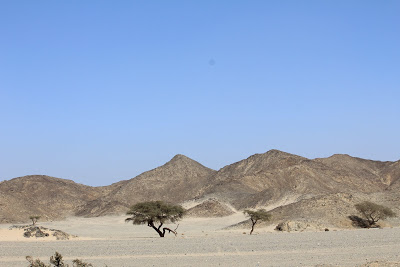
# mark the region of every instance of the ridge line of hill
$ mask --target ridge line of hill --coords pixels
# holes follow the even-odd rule
[[[68,216],[98,216],[124,213],[130,205],[141,201],[160,200],[175,203],[213,199],[227,204],[235,210],[241,210],[246,208],[271,207],[280,208],[286,212],[289,208],[283,206],[297,207],[295,205],[313,205],[326,195],[335,198],[341,194],[377,197],[378,202],[400,203],[400,161],[377,161],[358,158],[343,154],[336,154],[326,158],[311,159],[273,149],[265,153],[252,155],[247,158],[225,166],[217,171],[204,166],[198,162],[179,153],[163,165],[142,173],[128,180],[122,180],[107,186],[91,186],[80,184],[70,180],[42,175],[29,175],[0,182],[0,223],[9,222],[23,222],[32,214],[42,215],[45,220],[59,219]],[[222,208],[213,201],[200,207]],[[210,214],[197,210],[195,214]],[[347,201],[337,203],[349,203]]]

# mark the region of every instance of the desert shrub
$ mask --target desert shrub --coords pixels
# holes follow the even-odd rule
[[[34,260],[31,256],[26,256],[26,259],[29,263],[28,267],[50,267],[50,265],[47,265],[38,259]]]
[[[84,262],[78,259],[74,259],[76,260],[73,260],[73,267],[92,267],[93,265],[89,263]]]
[[[32,224],[35,225],[36,225],[37,220],[41,218],[42,217],[37,215],[33,215],[28,218],[31,220],[32,220]]]
[[[56,251],[54,255],[50,257],[50,264],[48,265],[44,263],[38,259],[34,260],[31,256],[26,256],[27,261],[29,262],[29,266],[27,267],[53,267],[51,266],[60,267],[69,267],[69,265],[64,263],[63,258],[61,254],[57,252]],[[82,260],[76,259],[72,261],[73,263],[72,267],[93,267],[93,265],[89,263],[83,262]]]
[[[65,267],[69,265],[65,265],[63,261],[62,256],[60,253],[56,252],[55,251],[55,255],[50,257],[50,263],[57,267]]]

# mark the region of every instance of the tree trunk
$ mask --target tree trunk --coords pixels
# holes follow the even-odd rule
[[[251,227],[250,235],[253,233],[254,229],[254,227],[257,221],[252,219],[251,218],[252,224],[252,229]]]
[[[153,222],[149,222],[148,225],[148,226],[153,228],[160,236],[160,237],[164,237],[165,233],[165,229],[164,231],[162,231],[160,229],[163,224],[161,223],[158,228],[155,226]]]
[[[172,233],[171,232],[175,234],[176,237],[177,233],[176,231],[178,227],[174,230],[171,229],[167,227],[162,228],[162,232],[161,229],[162,225],[163,227],[163,223],[162,223],[157,227],[155,226],[153,222],[148,222],[148,226],[153,228],[159,235],[161,237],[165,237],[165,232],[168,231],[168,233]],[[178,225],[179,227],[179,224]]]

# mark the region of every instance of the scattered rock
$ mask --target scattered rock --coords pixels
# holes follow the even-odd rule
[[[33,237],[45,237],[50,235],[41,230],[47,230],[47,228],[35,226],[32,226],[24,228],[24,237],[28,238]]]
[[[275,229],[277,231],[284,231],[288,232],[295,231],[303,231],[308,229],[312,229],[315,230],[321,228],[319,227],[306,222],[296,221],[288,221],[286,222],[282,222],[277,225]],[[325,228],[325,231],[329,231],[329,229]]]
[[[49,229],[41,226],[23,225],[14,225],[10,227],[9,226],[9,230],[16,229],[21,229],[25,230],[23,236],[27,238],[35,237],[38,238],[45,237],[49,237],[50,235],[54,236],[58,240],[70,240],[68,239],[73,238],[77,237],[77,236],[69,234],[60,230],[54,229]]]
[[[69,240],[71,236],[72,237],[76,237],[77,236],[72,236],[62,231],[53,229],[51,229],[49,230],[54,231],[52,235],[56,237],[57,240]]]

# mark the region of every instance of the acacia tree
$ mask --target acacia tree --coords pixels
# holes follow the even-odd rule
[[[369,228],[375,226],[376,224],[379,220],[383,220],[389,217],[393,217],[397,215],[389,208],[372,202],[366,201],[360,203],[355,205],[356,210],[361,213],[368,223],[367,227]]]
[[[244,210],[244,214],[249,217],[252,223],[252,229],[251,227],[250,235],[252,234],[256,223],[259,221],[266,221],[270,220],[271,216],[265,209],[260,209],[256,211],[248,210]]]
[[[162,227],[165,223],[170,222],[174,223],[182,218],[185,212],[185,210],[182,206],[165,203],[161,201],[151,201],[147,202],[143,202],[133,205],[130,209],[126,214],[132,216],[124,220],[127,222],[132,221],[132,223],[137,225],[144,224],[154,229],[161,237],[165,237],[165,232],[177,234],[176,230],[177,229],[173,230],[167,227]]]
[[[33,224],[34,227],[38,219],[40,219],[40,216],[34,215],[35,216],[30,216],[29,219],[31,219]]]

